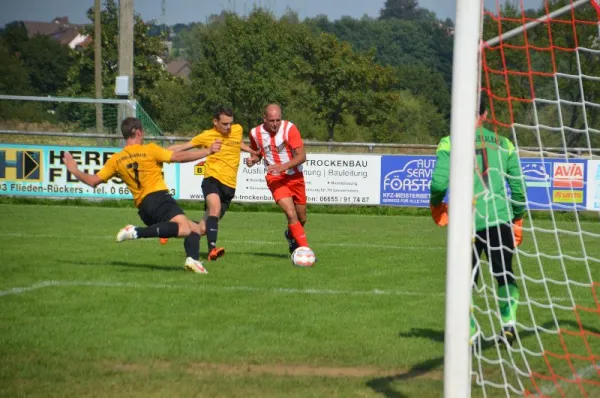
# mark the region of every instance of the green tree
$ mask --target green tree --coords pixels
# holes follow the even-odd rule
[[[305,49],[303,60],[299,69],[299,77],[312,86],[313,96],[312,108],[326,124],[328,141],[333,141],[336,127],[343,121],[344,113],[358,113],[358,109],[367,112],[374,107],[363,108],[371,101],[366,101],[367,98],[377,97],[377,93],[384,92],[390,88],[394,82],[393,69],[376,65],[373,54],[356,54],[348,43],[339,41],[333,34],[322,34]]]
[[[4,40],[0,37],[0,93],[4,94],[19,95],[24,95],[31,94],[32,90],[29,81],[29,76],[20,59],[18,58],[11,52],[9,47]]]
[[[231,105],[235,112],[235,119],[246,128],[252,127],[258,123],[264,106],[269,102],[278,102],[285,106],[290,102],[290,93],[294,85],[294,64],[307,33],[301,26],[287,21],[279,22],[269,13],[257,8],[245,19],[233,14],[223,14],[208,25],[197,26],[189,37],[188,55],[192,63],[192,84],[199,113],[204,114],[207,119],[217,104],[223,103]]]
[[[448,134],[448,123],[440,113],[436,112],[431,103],[424,99],[413,95],[407,91],[403,91],[399,93],[398,98],[394,105],[390,110],[390,116],[380,129],[375,131],[373,139],[375,142],[394,143],[433,144],[440,140],[439,138]]]
[[[450,89],[444,78],[443,74],[432,69],[422,64],[402,65],[396,68],[398,78],[398,82],[395,87],[401,90],[408,90],[414,95],[424,98],[434,106],[434,110],[449,119],[451,106]]]
[[[38,95],[57,95],[67,84],[67,76],[73,62],[73,51],[67,46],[61,45],[58,41],[48,36],[44,36],[38,35],[25,42],[22,47],[21,54],[23,65],[28,71],[31,84]]]
[[[1,36],[9,53],[14,55],[22,51],[23,46],[28,40],[28,33],[26,28],[22,21],[16,21],[10,23],[5,26],[4,30],[2,30]]]
[[[136,14],[134,28],[134,96],[139,100],[150,115],[154,115],[159,105],[158,86],[161,81],[175,79],[165,69],[159,60],[164,52],[164,47],[159,37],[150,37],[148,33],[152,25],[145,22]],[[106,0],[101,14],[102,24],[102,65],[103,97],[108,98],[114,97],[114,91],[115,79],[118,73],[119,12],[118,5],[115,0]],[[94,91],[94,45],[89,45],[82,49],[78,54],[75,62],[68,75],[68,86],[63,93],[70,96],[93,96]],[[86,14],[92,23],[85,28],[84,34],[94,37],[94,11],[91,7]]]
[[[155,121],[165,132],[174,133],[192,133],[198,131],[198,126],[205,122],[194,110],[193,101],[194,100],[192,86],[178,79],[174,81],[163,80],[159,83],[157,89],[158,104],[155,116]]]
[[[386,0],[383,7],[380,11],[380,20],[395,18],[398,19],[413,20],[421,18],[424,16],[428,15],[426,10],[419,7],[418,0]]]

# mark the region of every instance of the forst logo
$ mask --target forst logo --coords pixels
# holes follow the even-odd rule
[[[570,188],[583,188],[584,184],[584,167],[583,163],[554,163],[553,170],[553,187]]]
[[[383,182],[383,190],[386,191],[390,190],[395,191],[423,192],[429,189],[431,182],[431,177],[435,163],[434,159],[429,160],[423,159],[416,159],[405,164],[403,168],[398,170],[394,170],[385,175]]]

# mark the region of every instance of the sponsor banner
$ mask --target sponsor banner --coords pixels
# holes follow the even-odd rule
[[[533,210],[545,209],[564,210],[571,210],[575,207],[580,210],[585,209],[586,197],[586,186],[585,182],[586,170],[586,160],[571,160],[567,162],[563,159],[542,159],[522,158],[521,164],[527,191],[528,207]]]
[[[305,178],[307,199],[309,203],[322,204],[379,204],[380,156],[376,155],[318,154],[307,154],[307,161],[302,165]],[[238,172],[236,194],[234,201],[243,202],[273,202],[272,196],[266,185],[265,176],[265,169],[263,165],[256,165],[250,168],[246,166],[244,160],[249,154],[242,153]],[[206,168],[203,160],[195,163],[184,164],[180,165],[180,199],[203,199],[201,185]]]
[[[308,203],[323,204],[354,204],[428,207],[431,179],[436,160],[433,156],[324,154],[308,154],[304,167]],[[129,191],[120,178],[116,177],[94,189],[76,180],[66,169],[61,161],[64,151],[70,151],[82,170],[92,174],[100,170],[107,159],[121,148],[114,148],[20,145],[15,144],[0,144],[0,194],[45,197],[75,197],[95,199],[132,199]],[[534,210],[543,209],[566,210],[574,208],[600,210],[600,161],[524,158],[521,162],[527,194],[529,208]],[[165,164],[163,170],[166,181],[175,199],[203,200],[201,185],[206,169],[204,160],[185,164]],[[256,165],[249,169],[243,160],[249,155],[242,153],[238,175],[235,202],[272,202],[272,196],[266,185],[264,165]]]
[[[428,207],[431,181],[432,175],[436,160],[436,156],[397,156],[391,155],[381,157],[381,174],[380,203],[383,205]]]
[[[54,147],[29,145],[0,144],[0,194],[45,197],[74,197],[100,199],[132,199],[127,187],[120,178],[116,177],[105,184],[92,188],[78,181],[66,169],[61,160],[64,152],[69,151],[79,165],[80,170],[93,174],[99,171],[112,154],[119,152],[119,148],[74,147],[58,146]],[[165,165],[163,172],[167,183],[175,197],[178,197],[177,171],[178,165]]]
[[[600,160],[588,160],[587,188],[587,209],[596,211],[600,211]]]
[[[584,209],[586,201],[586,160],[571,160],[567,162],[562,159],[540,159],[522,158],[521,163],[524,177],[529,208],[533,210],[544,209],[566,210],[571,209],[575,206],[579,209]],[[397,156],[392,155],[381,157],[381,205],[428,207],[431,179],[436,160],[435,156]],[[598,202],[600,208],[600,191]]]

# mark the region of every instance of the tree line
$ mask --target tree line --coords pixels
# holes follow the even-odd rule
[[[450,94],[452,71],[453,25],[451,20],[441,21],[430,11],[420,7],[417,0],[386,0],[378,18],[364,17],[358,19],[345,17],[332,22],[324,15],[302,20],[291,10],[278,18],[267,10],[257,8],[244,17],[231,12],[213,15],[205,23],[177,24],[170,28],[177,53],[191,63],[191,73],[189,81],[170,75],[157,59],[165,59],[164,37],[165,27],[135,17],[134,96],[164,131],[176,134],[191,134],[210,126],[211,113],[215,105],[224,103],[234,107],[236,120],[248,129],[260,122],[260,115],[265,104],[276,101],[284,107],[284,117],[298,123],[307,138],[316,140],[359,141],[390,143],[434,143],[449,132]],[[94,97],[94,62],[93,45],[74,52],[45,37],[28,38],[23,25],[17,22],[8,25],[0,35],[0,92],[10,94],[63,95],[77,97]],[[116,0],[105,0],[102,15],[103,86],[105,99],[113,97],[118,61],[118,6]],[[491,74],[489,85],[499,98],[510,88],[512,93],[531,94],[532,79],[522,75],[508,75],[508,85],[501,74]],[[509,105],[507,101],[496,101],[498,118],[513,117],[531,122],[532,113],[524,101]],[[504,55],[509,67],[528,69],[525,51],[509,50]],[[515,19],[500,21],[504,32],[519,23],[520,10],[508,2],[503,5],[503,14]],[[548,39],[541,26],[531,32],[529,45],[547,46]],[[484,38],[497,36],[499,22],[488,15],[484,21]],[[595,54],[588,54],[585,63],[586,72],[598,74],[600,65]],[[504,68],[499,52],[491,52],[487,61],[489,70]],[[536,92],[552,94],[553,82],[536,78]],[[576,100],[581,90],[569,82],[563,82],[564,96]],[[547,52],[529,51],[535,65],[548,64]],[[575,126],[583,125],[582,112],[570,111],[566,120]],[[572,58],[558,62],[563,69],[573,72],[579,67]],[[93,10],[89,9],[88,17],[92,23],[83,32],[93,37]],[[549,0],[550,9],[557,9],[569,0]],[[570,141],[579,143],[583,134],[567,132]],[[545,5],[537,10],[527,10],[529,16],[545,14]],[[545,117],[557,119],[554,111],[543,109]],[[585,81],[586,90],[594,94],[593,82]],[[70,111],[64,117],[77,118],[77,112]]]

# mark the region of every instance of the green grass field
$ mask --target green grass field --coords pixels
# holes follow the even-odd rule
[[[0,396],[186,397],[191,396],[222,397],[442,397],[445,269],[445,230],[437,228],[428,217],[324,214],[309,214],[308,238],[320,261],[311,270],[292,267],[283,234],[284,215],[271,212],[229,212],[220,224],[219,241],[228,253],[216,262],[205,262],[209,275],[183,272],[184,253],[181,240],[171,240],[163,247],[154,239],[115,244],[114,235],[123,225],[139,222],[134,208],[79,207],[4,203],[0,205],[0,345]],[[568,306],[571,296],[582,306],[598,309],[589,287],[554,285],[547,289],[537,281],[550,278],[565,279],[563,270],[567,270],[569,279],[583,283],[591,276],[581,261],[546,259],[540,269],[537,257],[523,256],[516,273],[526,270],[528,298],[540,303]],[[578,320],[573,310],[521,307],[519,320],[526,326],[541,325],[550,330],[555,317],[565,329],[579,331],[579,321],[585,326],[586,338],[566,336],[569,352],[581,355],[600,354],[600,313],[581,311]],[[600,258],[600,246],[593,235],[582,240],[570,235],[538,234],[536,243],[526,235],[523,251],[556,254],[557,238],[564,252],[578,258],[583,244],[589,256]],[[546,375],[550,371],[543,360],[514,347],[511,351],[488,344],[478,358],[510,361]],[[565,354],[559,336],[522,330],[521,346]],[[590,361],[557,359],[551,364],[555,374],[569,376],[581,370],[589,380],[598,380],[598,373],[589,371]],[[565,382],[538,381],[540,390],[552,397],[581,391]],[[475,360],[473,366],[482,366],[486,380],[502,384],[502,366]],[[511,396],[509,390],[474,387],[473,396]],[[490,331],[493,315],[475,311],[484,330]],[[599,234],[600,226],[587,221],[582,224],[586,230]],[[594,280],[600,280],[600,264],[591,262]],[[484,308],[485,294],[475,297],[479,308]],[[512,386],[520,386],[513,373],[506,376]],[[533,388],[527,377],[520,377],[524,388]],[[551,222],[543,219],[535,224],[550,229]],[[600,390],[584,386],[590,397]],[[199,210],[190,210],[191,218],[199,218]],[[561,227],[575,229],[570,221]]]

